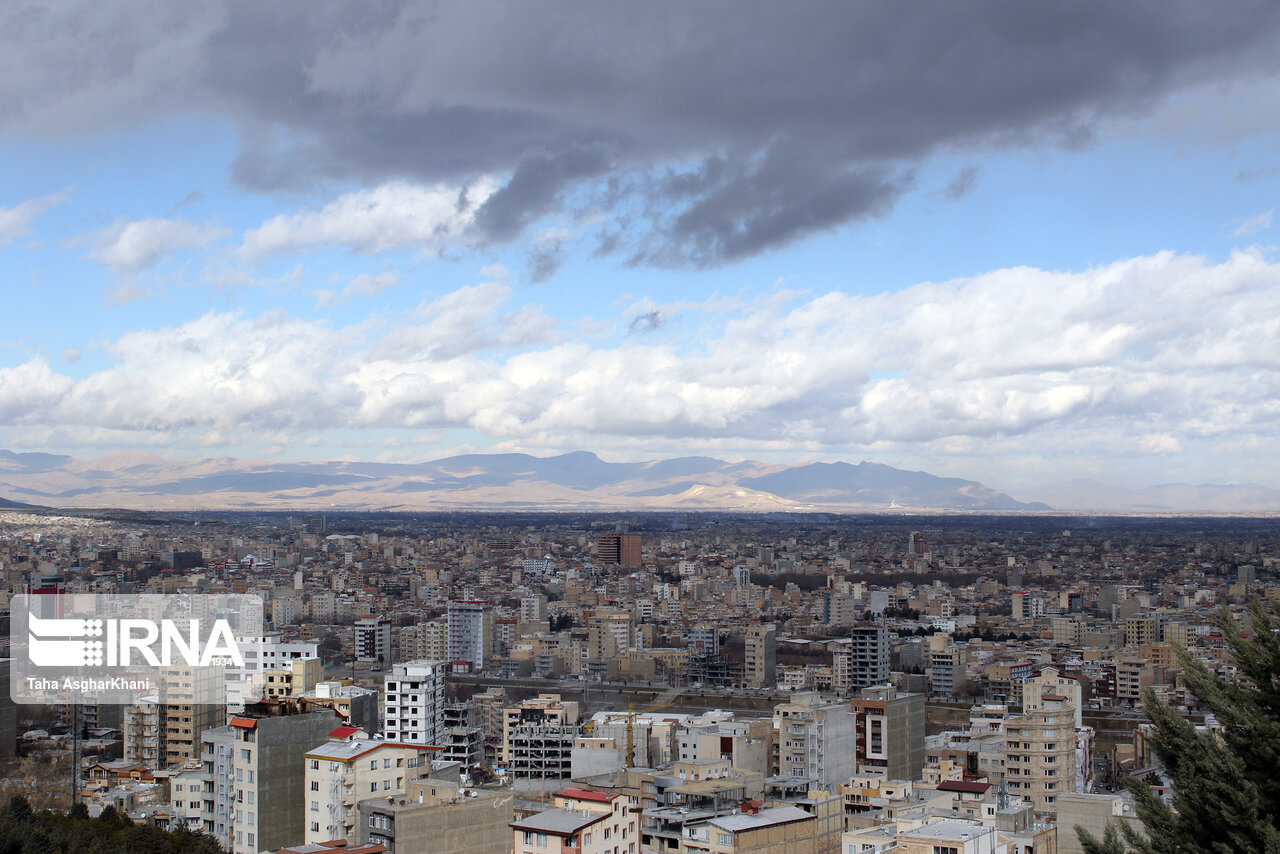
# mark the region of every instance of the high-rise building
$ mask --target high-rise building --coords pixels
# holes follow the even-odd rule
[[[220,696],[221,676],[212,668],[194,668],[174,666],[163,669],[158,675],[158,693],[144,697],[125,709],[123,715],[124,757],[130,761],[142,763],[151,770],[178,767],[199,759],[202,750],[201,739],[203,732],[225,722],[226,705],[207,702]]]
[[[858,696],[851,700],[851,708],[856,724],[856,744],[857,772],[883,773],[888,779],[915,780],[921,777],[925,756],[925,695],[917,693],[899,693],[892,686],[881,685],[862,689]]]
[[[303,754],[325,739],[338,723],[338,717],[328,709],[305,713],[277,714],[288,707],[277,708],[275,716],[257,717],[249,706],[248,714],[231,718],[232,751],[227,786],[226,814],[232,854],[249,854],[301,844],[304,838],[305,827],[300,817],[308,814]],[[219,794],[215,791],[215,808]]]
[[[887,627],[881,624],[855,626],[851,629],[848,668],[848,686],[857,689],[869,686],[887,684],[890,679],[890,647]]]
[[[490,657],[494,636],[493,612],[488,602],[477,600],[464,600],[448,603],[448,658],[452,667],[469,669],[471,673],[482,671]]]
[[[1011,594],[1011,615],[1014,622],[1044,616],[1044,601],[1038,596],[1029,592],[1022,591]]]
[[[943,633],[936,633],[928,639],[927,655],[930,692],[936,696],[951,697],[964,690],[967,685],[967,670],[965,661],[964,648],[954,643],[950,635]]]
[[[745,642],[744,679],[747,686],[758,688],[774,687],[776,680],[776,624],[768,624],[753,624],[747,628]]]
[[[774,738],[771,776],[783,776],[811,780],[814,788],[832,788],[850,778],[855,770],[855,719],[849,706],[842,702],[828,702],[816,693],[793,694],[790,701],[776,706],[773,714]]]
[[[605,534],[599,536],[597,540],[597,559],[599,563],[609,565],[618,565],[631,568],[639,568],[642,564],[642,543],[640,534]]]
[[[387,664],[391,662],[391,622],[383,617],[370,616],[355,622],[355,652],[357,661]]]
[[[1029,800],[1037,811],[1055,812],[1058,795],[1082,789],[1076,775],[1083,772],[1083,767],[1092,763],[1089,731],[1077,729],[1079,710],[1079,684],[1062,677],[1055,668],[1044,668],[1040,676],[1027,679],[1023,687],[1024,699],[1024,714],[1009,717],[1005,724],[1006,757],[1005,762],[1006,783],[1011,793]],[[1078,747],[1084,749],[1079,765],[1077,752]],[[1084,738],[1078,744],[1078,734]]]
[[[385,678],[385,717],[384,734],[388,740],[414,745],[438,745],[443,737],[441,722],[444,710],[444,677],[447,666],[446,662],[420,660],[396,664]]]
[[[537,594],[529,596],[520,599],[521,614],[520,618],[522,622],[538,622],[547,620],[547,600],[545,595]]]

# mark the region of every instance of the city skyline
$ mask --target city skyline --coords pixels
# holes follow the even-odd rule
[[[696,455],[782,464],[866,460],[1018,491],[1078,477],[1134,488],[1174,482],[1280,484],[1277,227],[1280,11],[1263,6],[1073,4],[1071,9],[827,4],[671,7],[382,7],[368,14],[338,6],[130,5],[61,5],[15,13],[0,39],[16,71],[0,83],[0,252],[8,310],[0,325],[0,448],[96,458],[115,451],[146,451],[171,459],[427,461],[464,453],[593,451],[611,463]]]

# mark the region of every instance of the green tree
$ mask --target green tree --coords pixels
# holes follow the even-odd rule
[[[1108,827],[1101,841],[1077,827],[1081,843],[1088,854],[1280,854],[1280,659],[1280,637],[1275,619],[1256,598],[1249,606],[1254,632],[1243,637],[1223,607],[1217,619],[1241,677],[1233,682],[1221,679],[1183,650],[1177,651],[1187,687],[1213,713],[1221,727],[1220,732],[1200,731],[1147,689],[1142,704],[1154,727],[1152,745],[1174,794],[1171,807],[1145,782],[1131,777],[1125,781],[1145,830],[1145,838],[1130,827]]]

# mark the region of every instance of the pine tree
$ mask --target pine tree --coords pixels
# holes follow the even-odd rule
[[[1152,746],[1174,791],[1172,809],[1146,782],[1130,777],[1124,784],[1133,795],[1137,814],[1144,826],[1145,837],[1130,827],[1108,827],[1101,841],[1076,827],[1086,854],[1280,854],[1280,687],[1280,638],[1275,621],[1256,598],[1249,605],[1254,632],[1243,638],[1224,607],[1217,619],[1240,674],[1239,681],[1225,681],[1183,650],[1178,651],[1188,689],[1216,716],[1221,732],[1200,731],[1147,689],[1142,704],[1154,727]]]

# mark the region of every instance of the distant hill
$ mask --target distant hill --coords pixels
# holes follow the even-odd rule
[[[878,463],[819,463],[790,467],[751,461],[731,463],[706,456],[611,464],[586,451],[541,458],[523,454],[471,454],[409,464],[346,462],[275,463],[227,458],[175,461],[144,453],[118,453],[87,462],[55,455],[0,452],[0,492],[50,507],[115,507],[152,510],[310,508],[425,510],[437,509],[560,508],[798,511],[1048,511],[1048,504],[1019,502],[1005,493],[976,482],[902,470]]]
[[[1280,490],[1253,483],[1235,484],[1167,484],[1141,488],[1128,488],[1113,486],[1085,479],[1055,483],[1037,490],[1038,497],[1063,511],[1152,513],[1225,514],[1280,513]]]
[[[32,505],[12,501],[0,496],[0,509],[37,509]]]
[[[774,494],[791,500],[817,504],[858,505],[893,505],[909,507],[979,510],[1050,510],[1048,504],[1019,502],[1006,494],[972,481],[939,477],[923,472],[909,472],[881,464],[866,462],[855,465],[838,462],[812,464],[790,468],[759,477],[739,480],[740,485]]]

